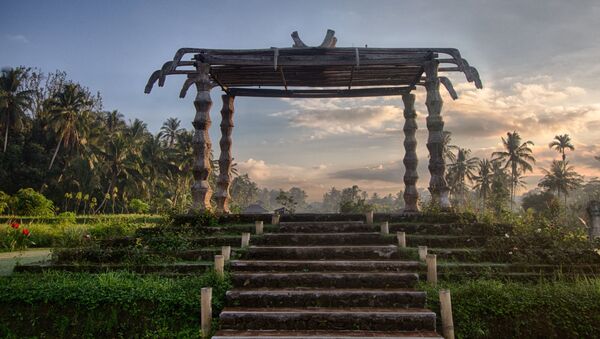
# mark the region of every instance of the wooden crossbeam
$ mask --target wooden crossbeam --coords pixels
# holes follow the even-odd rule
[[[263,89],[245,88],[229,88],[227,91],[228,95],[235,96],[258,97],[274,97],[297,98],[324,98],[347,97],[391,96],[400,95],[409,93],[415,87],[381,87],[377,88],[368,88],[345,90],[336,89],[306,90],[302,89],[294,90]]]

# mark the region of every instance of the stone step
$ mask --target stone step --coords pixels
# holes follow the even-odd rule
[[[252,243],[257,245],[278,246],[304,246],[327,245],[388,245],[397,243],[396,237],[384,236],[376,232],[357,232],[355,233],[267,233]]]
[[[266,330],[260,331],[246,331],[222,330],[217,332],[213,339],[297,339],[301,338],[316,339],[361,339],[376,338],[399,339],[419,339],[423,338],[436,339],[444,339],[440,335],[435,332],[431,331],[407,332],[409,331],[350,331],[313,331],[308,330],[298,331],[270,331]]]
[[[380,272],[282,272],[278,273],[236,272],[232,272],[231,277],[234,286],[238,288],[244,288],[248,289],[259,288],[286,288],[292,286],[295,288],[303,287],[332,288],[411,288],[415,286],[419,279],[417,273],[413,273],[399,272],[400,273]]]
[[[436,331],[436,316],[433,312],[423,309],[366,308],[226,308],[221,312],[220,319],[221,328],[236,330],[304,330],[308,329],[315,330],[324,330],[347,329],[370,331]]]
[[[254,246],[250,246],[243,257],[244,259],[263,260],[323,260],[346,259],[414,259],[417,255],[416,249],[412,248],[399,248],[394,245],[383,245],[379,246],[272,246],[266,247]]]
[[[228,291],[226,295],[227,305],[239,307],[285,307],[297,308],[318,307],[336,307],[340,308],[357,307],[396,308],[425,308],[426,292],[403,289],[374,290],[366,289],[272,289],[242,290],[236,289]]]
[[[281,223],[279,229],[279,233],[341,233],[364,232],[375,232],[379,230],[379,225],[373,224],[366,224],[362,222],[295,222],[291,223]]]
[[[417,261],[365,260],[295,260],[264,260],[260,261],[248,260],[232,260],[230,266],[232,271],[251,271],[255,272],[260,271],[265,272],[280,271],[291,271],[304,272],[321,271],[326,272],[330,271],[343,272],[383,272],[387,271],[394,272],[398,272],[417,271],[421,269],[421,264]]]

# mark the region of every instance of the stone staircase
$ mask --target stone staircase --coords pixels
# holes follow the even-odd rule
[[[294,338],[403,338],[442,338],[436,332],[436,314],[425,308],[426,293],[414,289],[419,279],[420,264],[415,249],[401,249],[390,243],[390,237],[379,235],[377,226],[356,222],[300,222],[294,223],[282,223],[278,233],[269,233],[253,238],[243,260],[230,261],[234,289],[227,292],[226,305],[220,316],[220,329],[213,338],[221,339],[244,338],[271,338],[275,339]]]

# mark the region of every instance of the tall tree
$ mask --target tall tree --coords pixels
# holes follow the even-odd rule
[[[512,209],[515,192],[519,179],[519,175],[533,170],[532,166],[535,162],[530,146],[534,145],[532,141],[522,142],[521,136],[515,131],[507,133],[507,138],[502,138],[504,150],[505,151],[493,152],[492,156],[496,159],[504,162],[504,168],[510,168],[511,184],[510,203],[511,211]]]
[[[545,174],[539,183],[538,186],[557,192],[557,197],[560,198],[561,193],[563,193],[565,205],[567,204],[567,198],[569,191],[579,187],[583,182],[582,176],[575,172],[573,166],[569,166],[567,162],[563,163],[562,161],[553,160],[550,170],[541,169]]]
[[[449,164],[448,175],[447,175],[450,185],[455,193],[460,193],[461,203],[464,203],[465,193],[467,187],[467,183],[473,180],[475,176],[474,172],[477,168],[478,157],[469,158],[471,151],[470,149],[458,148],[456,159],[453,163]]]
[[[177,140],[178,135],[182,133],[185,130],[182,128],[180,128],[181,121],[177,118],[168,118],[163,124],[161,128],[162,136],[166,140],[168,147],[173,147],[174,142]]]
[[[22,82],[24,75],[24,70],[21,68],[5,68],[1,70],[0,81],[0,118],[5,129],[4,144],[3,151],[6,152],[7,148],[9,133],[10,129],[20,129],[23,125],[23,121],[26,116],[25,112],[31,105],[34,91],[22,89]]]
[[[482,209],[484,210],[487,203],[487,199],[491,192],[491,186],[493,178],[493,174],[492,163],[487,159],[482,159],[478,161],[477,168],[477,174],[473,178],[475,183],[474,187],[479,193],[481,200]]]
[[[452,133],[448,131],[443,131],[442,149],[442,153],[443,157],[447,160],[448,163],[452,163],[456,161],[456,156],[453,151],[459,149],[459,147],[455,145],[451,144],[452,140]]]
[[[51,100],[49,109],[50,111],[50,125],[58,137],[58,142],[48,169],[51,170],[62,144],[66,148],[79,145],[83,142],[90,127],[84,123],[85,119],[82,117],[89,112],[92,102],[79,85],[72,83],[65,85],[63,90],[55,95]]]
[[[558,152],[562,154],[562,160],[563,164],[566,164],[566,153],[565,153],[567,149],[574,151],[575,149],[574,145],[572,144],[570,136],[568,134],[565,134],[561,135],[556,135],[551,143],[549,143],[549,148],[554,149]]]

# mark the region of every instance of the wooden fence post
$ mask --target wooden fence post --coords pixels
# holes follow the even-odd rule
[[[242,233],[241,242],[241,246],[242,248],[247,247],[249,246],[250,238],[250,233]]]
[[[259,235],[262,234],[263,234],[264,225],[263,221],[255,221],[255,234]]]
[[[426,256],[427,272],[427,279],[428,283],[434,285],[434,287],[437,283],[437,264],[436,255],[434,254],[427,254]]]
[[[401,248],[405,248],[406,246],[406,239],[405,232],[397,232],[397,234],[398,246]]]
[[[224,256],[222,255],[215,255],[214,258],[214,269],[216,273],[219,278],[223,278],[224,276]]]
[[[422,261],[425,261],[426,259],[427,253],[428,251],[427,246],[418,246],[419,259]]]
[[[381,223],[380,228],[380,233],[383,235],[388,235],[389,233],[389,224],[386,220],[385,222]]]
[[[224,259],[224,261],[229,261],[231,256],[231,246],[222,246],[222,255]]]
[[[212,287],[206,287],[201,289],[201,329],[203,338],[209,338],[211,332],[212,310]]]
[[[444,338],[449,339],[455,339],[454,332],[453,319],[452,312],[451,295],[449,290],[443,289],[439,291],[440,307],[441,311],[442,327],[442,331]]]

